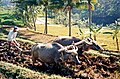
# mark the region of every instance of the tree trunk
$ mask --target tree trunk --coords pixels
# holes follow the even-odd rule
[[[116,35],[116,41],[117,49],[119,52],[119,45],[117,36]]]
[[[36,31],[36,26],[35,21],[34,10],[35,8],[33,4],[32,13],[32,19],[33,21],[34,31]]]
[[[69,25],[68,23],[69,29],[69,36],[71,36],[71,8],[69,11]]]
[[[89,27],[91,27],[91,22],[92,16],[91,7],[91,3],[90,5],[91,0],[88,0],[88,5],[89,9],[87,10],[89,10],[88,21]],[[91,30],[90,28],[90,39],[92,37]]]
[[[96,34],[94,34],[94,39],[96,42]]]
[[[48,30],[47,29],[47,6],[45,6],[45,27],[44,32],[46,35]]]
[[[35,31],[36,31],[36,27],[34,14],[34,6],[30,6],[30,10],[32,22],[30,26],[32,26],[34,30]],[[32,25],[32,23],[33,23],[33,24]]]

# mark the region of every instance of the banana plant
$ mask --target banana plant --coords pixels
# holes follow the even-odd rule
[[[101,27],[97,28],[99,29],[94,29],[91,27],[88,28],[92,31],[90,32],[93,32],[93,36],[95,41],[97,41],[97,34],[101,32],[98,32],[103,28]]]
[[[116,42],[117,49],[119,52],[119,44],[118,40],[119,42],[118,38],[119,28],[118,22],[116,20],[115,23],[115,28],[113,32],[113,41],[115,38]]]
[[[80,27],[81,26],[78,26],[79,32],[80,36],[81,34],[81,39],[84,39],[85,38],[85,34],[84,33]]]

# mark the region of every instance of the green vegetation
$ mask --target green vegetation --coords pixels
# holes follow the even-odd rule
[[[5,7],[1,8],[3,7],[0,7],[0,25],[11,25],[24,26],[23,22],[21,21],[23,20],[20,20],[16,19],[15,15],[14,14],[14,10],[10,10],[9,8]],[[2,8],[2,12],[1,10]]]
[[[5,78],[9,79],[7,78],[18,79],[67,79],[67,78],[56,75],[52,74],[54,75],[50,75],[43,73],[33,71],[26,68],[21,68],[23,67],[18,66],[8,63],[0,61],[0,73],[4,74]]]
[[[104,25],[113,23],[113,22],[119,18],[120,18],[119,12],[120,14],[120,9],[118,9],[120,5],[120,1],[118,0],[98,0],[99,4],[97,6],[96,4],[96,9],[93,13],[93,22],[97,24],[104,24]]]
[[[97,35],[102,28],[103,27],[96,28],[98,29],[94,29],[91,27],[89,27],[91,31],[92,33],[93,31],[93,36],[95,41],[97,41]]]
[[[115,29],[114,27],[115,31],[114,29],[113,39],[116,39],[116,44],[118,52],[119,50],[119,40],[118,40],[119,28],[120,24],[119,26],[117,21],[115,21]]]

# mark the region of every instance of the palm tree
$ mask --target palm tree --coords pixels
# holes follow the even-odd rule
[[[89,10],[88,19],[88,26],[91,27],[92,19],[92,10],[94,10],[94,4],[98,3],[97,2],[97,0],[80,0],[80,2],[76,4],[76,7],[79,9],[88,9]],[[91,34],[90,32],[90,36],[91,38]],[[91,28],[90,31],[91,33]]]
[[[75,4],[80,1],[78,0],[63,0],[63,1],[68,4],[66,5],[64,10],[67,10],[68,11],[69,19],[68,17],[69,21],[68,25],[69,27],[69,36],[71,36],[71,14],[72,8],[74,5]]]
[[[44,7],[45,13],[45,26],[44,33],[47,34],[48,32],[47,19],[48,13],[47,15],[48,9],[48,1],[46,0],[42,0],[43,2],[43,4],[45,8]]]
[[[118,52],[119,50],[119,44],[118,40],[119,42],[118,38],[119,28],[118,22],[116,20],[115,23],[115,28],[113,33],[114,33],[113,35],[113,39],[116,39],[116,44]]]
[[[37,2],[39,5],[43,5],[44,6],[45,16],[45,26],[44,33],[47,34],[48,32],[47,22],[47,18],[48,6],[49,0],[37,0]]]
[[[91,27],[92,19],[92,13],[91,9],[92,11],[92,6],[95,6],[92,4],[96,4],[97,2],[97,0],[86,0],[88,1],[88,5],[89,9],[88,7],[89,13],[88,18],[89,16],[89,22],[88,20],[89,24],[89,27]],[[90,32],[93,30],[91,30],[90,28]],[[91,33],[90,33],[90,37],[91,37]]]

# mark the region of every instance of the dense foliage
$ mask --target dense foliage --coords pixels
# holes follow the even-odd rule
[[[116,19],[120,18],[120,13],[119,15],[120,11],[120,8],[119,10],[120,5],[120,1],[118,0],[99,0],[99,5],[96,6],[96,9],[93,14],[93,22],[97,23],[98,24],[103,24],[101,23],[106,24],[110,24],[114,22],[115,22]]]
[[[95,9],[96,10],[92,11],[92,22],[98,24],[103,24],[104,25],[114,23],[116,19],[117,20],[119,17],[120,19],[120,14],[119,16],[120,11],[119,6],[120,8],[120,1],[118,0],[98,0],[98,4],[96,6],[95,4]],[[87,20],[88,15],[88,11],[86,10],[79,10],[75,8],[74,7],[73,14],[79,13],[77,14],[81,15],[79,16],[81,19],[86,18]]]

